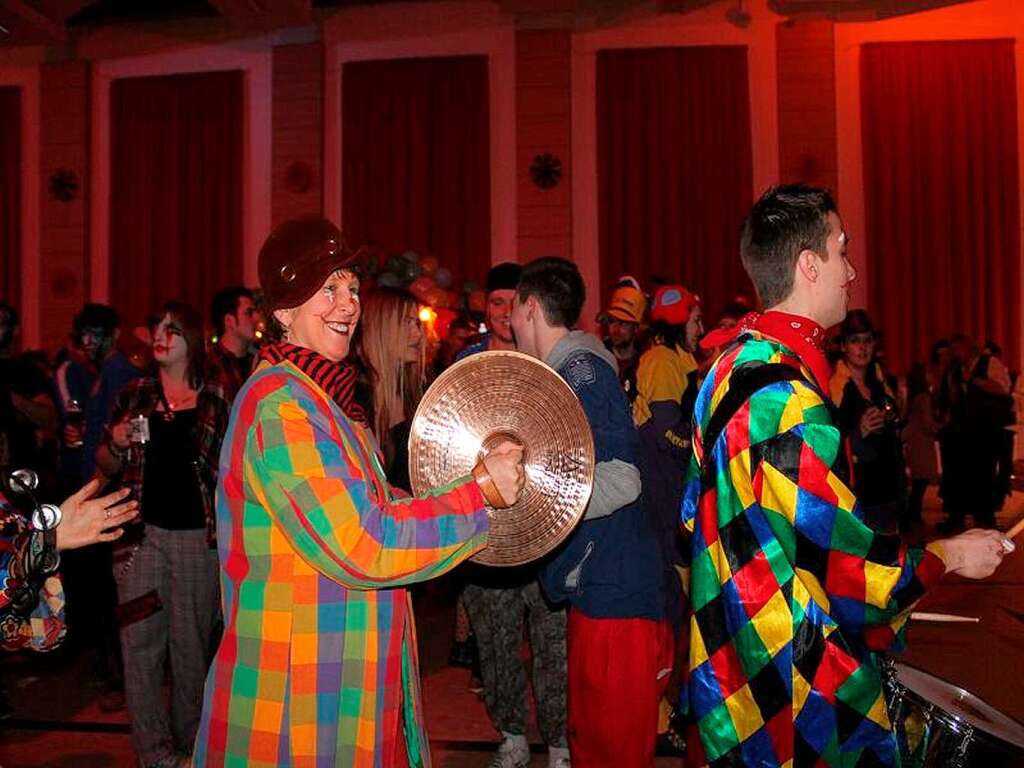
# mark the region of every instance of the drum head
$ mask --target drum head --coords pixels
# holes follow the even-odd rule
[[[996,709],[964,689],[913,667],[897,663],[896,668],[899,681],[905,686],[923,699],[935,705],[951,715],[970,724],[980,730],[1024,750],[1024,726]]]

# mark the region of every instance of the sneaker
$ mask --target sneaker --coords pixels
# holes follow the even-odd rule
[[[487,768],[527,768],[530,761],[529,747],[524,740],[515,740],[506,738],[500,746]]]
[[[548,768],[571,768],[571,763],[569,758],[562,757],[549,762]]]

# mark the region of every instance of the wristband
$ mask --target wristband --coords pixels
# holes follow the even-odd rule
[[[482,459],[473,467],[472,474],[480,489],[488,505],[494,508],[505,508],[510,506],[505,500],[488,472]]]

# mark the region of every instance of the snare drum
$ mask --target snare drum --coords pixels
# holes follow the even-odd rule
[[[1024,765],[1024,726],[1000,712],[966,690],[913,667],[885,659],[883,666],[889,715],[898,741],[904,768],[964,768]]]

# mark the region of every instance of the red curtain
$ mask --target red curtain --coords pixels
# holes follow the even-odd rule
[[[175,298],[194,304],[204,313],[213,294],[224,286],[242,282],[242,235],[243,73],[232,71],[173,76],[120,79],[111,87],[111,153],[110,282],[112,303],[129,323],[137,323],[168,299]]]
[[[480,280],[491,264],[489,98],[487,57],[481,56],[349,62],[343,67],[343,229],[351,244],[369,244],[390,254],[411,249],[422,256],[433,255],[457,276]]]
[[[20,89],[15,87],[0,88],[0,282],[0,301],[6,301],[16,307],[20,307],[21,301],[20,263],[21,257],[21,116]]]
[[[604,299],[618,275],[631,274],[648,287],[653,279],[680,282],[703,297],[705,309],[713,316],[740,291],[754,295],[738,257],[739,229],[753,198],[747,51],[746,47],[712,46],[599,51],[597,58],[597,102],[600,264]]]
[[[931,343],[956,331],[968,332],[981,342],[990,339],[1002,345],[1007,363],[1019,366],[1021,285],[1017,115],[1014,40],[986,40],[873,44],[863,47],[861,59],[862,125],[870,311],[885,333],[885,346],[892,370],[901,370],[914,361],[926,361]]]

